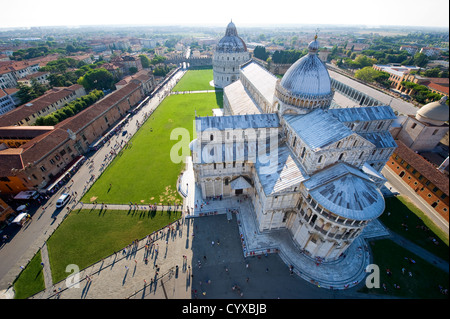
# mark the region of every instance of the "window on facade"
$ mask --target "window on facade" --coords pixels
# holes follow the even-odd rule
[[[42,172],[46,171],[46,168],[43,166],[41,166],[40,169]]]
[[[344,156],[344,153],[341,153],[339,156],[338,160],[342,160]]]
[[[361,152],[359,156],[359,159],[361,159],[364,153],[365,152]]]
[[[442,194],[440,197],[442,199],[444,199],[448,196],[446,194]]]
[[[213,141],[214,137],[212,133],[210,136],[210,141]]]
[[[432,133],[432,135],[436,135],[437,134],[439,130],[437,129],[433,131],[435,132]]]
[[[305,147],[302,149],[301,158],[304,158],[306,148],[305,150]]]
[[[319,155],[318,163],[321,163],[323,158],[322,154],[320,157]]]
[[[434,187],[432,191],[435,192],[439,191],[438,190],[438,187]]]
[[[411,125],[411,129],[414,129],[416,127],[416,123],[414,123]]]
[[[407,166],[406,164],[406,169],[409,169],[410,167],[409,163]]]
[[[216,163],[212,164],[214,165],[214,169],[216,169]]]

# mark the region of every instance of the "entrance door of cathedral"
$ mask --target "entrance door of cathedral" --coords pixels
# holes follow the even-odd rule
[[[239,195],[243,194],[243,189],[236,189],[235,191],[235,195]]]

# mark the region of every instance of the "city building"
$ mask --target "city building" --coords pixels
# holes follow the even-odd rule
[[[325,262],[337,260],[361,233],[365,227],[383,213],[385,205],[380,189],[386,180],[380,172],[397,146],[388,129],[396,118],[390,106],[383,105],[347,108],[330,108],[334,94],[329,73],[324,63],[317,56],[319,45],[316,37],[308,46],[309,53],[294,63],[280,80],[252,60],[241,65],[234,82],[224,87],[224,116],[196,117],[197,138],[191,143],[195,181],[204,199],[244,195],[251,199],[255,211],[257,227],[261,233],[277,229],[285,229],[298,249],[307,255]],[[235,63],[230,59],[220,59],[222,68]]]
[[[408,54],[412,55],[413,56],[417,53],[418,49],[418,47],[416,46],[406,45],[402,45],[400,48],[400,50],[404,50],[408,52]]]
[[[63,107],[68,103],[86,94],[84,87],[78,84],[74,84],[69,87],[54,87],[53,89],[49,90],[43,95],[20,106],[0,116],[0,126],[29,125],[33,125],[39,117],[45,116]]]
[[[154,79],[152,74],[140,74],[127,84],[103,98],[74,116],[68,118],[52,127],[29,127],[24,126],[20,129],[9,127],[0,128],[0,137],[3,142],[0,151],[0,192],[4,194],[16,194],[21,191],[29,190],[48,191],[58,177],[75,165],[82,155],[86,153],[91,145],[97,142],[124,117],[129,109],[135,106],[145,98],[154,88]]]
[[[449,180],[448,176],[419,154],[406,145],[400,140],[396,140],[398,147],[392,155],[387,164],[390,169],[401,178],[404,183],[414,190],[416,194],[426,201],[429,205],[442,215],[448,222],[449,218]]]
[[[440,54],[440,50],[439,48],[431,47],[422,47],[419,52],[422,53],[431,58],[434,57],[438,57]]]
[[[401,141],[409,148],[413,151],[420,152],[425,152],[434,150],[441,140],[449,131],[449,125],[446,123],[449,119],[449,108],[446,102],[447,98],[445,95],[441,100],[429,103],[420,108],[415,115],[410,115],[406,116],[404,121],[398,129],[393,129],[391,132],[395,139]]]
[[[236,27],[233,22],[230,22],[226,29],[225,36],[220,40],[215,49],[213,56],[213,63],[214,85],[219,88],[223,88],[229,84],[239,79],[239,66],[244,63],[250,60],[250,54],[245,43],[238,35]]]
[[[0,87],[0,116],[14,109],[16,105],[20,104],[20,99],[17,98],[17,95],[18,89],[13,88],[5,89],[1,89]]]
[[[373,69],[380,71],[388,72],[390,76],[388,80],[392,82],[390,87],[398,88],[401,84],[401,82],[405,81],[407,74],[408,76],[411,71],[416,71],[420,69],[419,67],[413,66],[405,66],[397,64],[391,64],[387,65],[373,65]]]

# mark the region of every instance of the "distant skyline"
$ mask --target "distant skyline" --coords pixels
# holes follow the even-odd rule
[[[323,0],[319,1],[309,0],[278,0],[274,1],[260,0],[227,0],[223,1],[201,0],[170,0],[166,1],[136,0],[130,2],[113,0],[80,0],[68,3],[58,0],[23,0],[19,1],[2,1],[0,7],[2,14],[0,21],[0,28],[47,26],[122,25],[213,25],[224,26],[232,19],[238,27],[273,25],[298,24],[322,25],[327,24],[339,25],[394,26],[415,26],[449,28],[449,0],[379,0],[375,1],[359,0]]]

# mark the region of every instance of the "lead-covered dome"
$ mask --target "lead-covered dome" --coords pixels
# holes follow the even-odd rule
[[[316,54],[319,48],[319,44],[316,36],[314,40],[308,44],[309,53],[305,56],[295,62],[287,71],[281,80],[277,83],[275,94],[281,105],[282,113],[291,113],[304,114],[316,108],[327,108],[330,106],[334,93],[331,86],[331,80],[325,64],[318,58]]]
[[[449,107],[446,103],[447,99],[447,96],[445,96],[440,99],[442,100],[429,103],[425,105],[418,110],[416,114],[416,119],[423,122],[426,122],[433,125],[441,125],[445,124],[445,122],[449,120]]]
[[[236,27],[233,22],[230,22],[227,27],[226,31],[225,36],[221,39],[216,47],[216,52],[227,53],[244,52],[248,51],[245,43],[238,35]]]
[[[280,84],[284,88],[288,91],[294,94],[303,94],[326,95],[331,93],[331,80],[325,65],[316,55],[319,45],[317,39],[316,39],[310,43],[308,47],[309,53],[305,56],[295,62],[288,70],[283,77]]]

